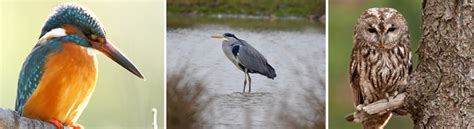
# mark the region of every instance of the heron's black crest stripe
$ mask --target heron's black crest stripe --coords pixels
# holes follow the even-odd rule
[[[238,52],[239,52],[240,46],[238,45],[236,45],[232,47],[232,52],[234,56],[237,56]]]
[[[224,33],[224,37],[232,37],[237,38],[234,34],[228,33]]]

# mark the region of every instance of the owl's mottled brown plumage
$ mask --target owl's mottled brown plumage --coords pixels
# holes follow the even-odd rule
[[[350,69],[350,82],[353,93],[353,97],[355,106],[369,104],[381,99],[387,98],[387,95],[393,96],[398,92],[399,86],[407,83],[408,75],[411,68],[411,51],[409,47],[409,33],[405,18],[396,10],[391,8],[372,8],[365,11],[359,18],[355,27],[354,46],[352,50]],[[390,112],[367,120],[362,123],[365,129],[371,128],[370,129],[382,128],[390,118],[391,114]]]

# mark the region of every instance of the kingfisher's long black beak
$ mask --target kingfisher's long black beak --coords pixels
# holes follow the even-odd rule
[[[94,48],[101,52],[114,61],[132,73],[142,79],[144,79],[144,77],[135,65],[111,43],[111,42],[108,41],[103,43],[95,42],[91,43],[93,47]]]

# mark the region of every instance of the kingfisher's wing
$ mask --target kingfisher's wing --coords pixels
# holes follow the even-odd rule
[[[20,74],[18,83],[17,96],[16,100],[15,109],[17,111],[22,115],[23,108],[29,98],[36,89],[41,79],[43,72],[43,66],[45,63],[46,58],[48,51],[49,53],[49,48],[44,45],[39,44],[38,44],[34,47],[32,51],[28,56],[23,65]]]

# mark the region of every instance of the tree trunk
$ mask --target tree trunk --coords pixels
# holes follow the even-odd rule
[[[418,51],[419,59],[419,63],[415,71],[412,75],[407,91],[408,95],[405,101],[405,106],[412,118],[416,128],[457,128],[461,129],[474,128],[474,91],[473,80],[470,74],[473,61],[473,42],[474,22],[472,18],[473,14],[473,0],[423,0],[423,16],[422,37],[420,46]]]

